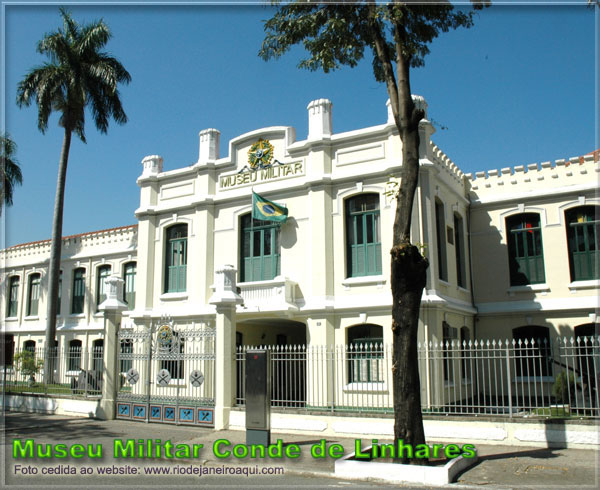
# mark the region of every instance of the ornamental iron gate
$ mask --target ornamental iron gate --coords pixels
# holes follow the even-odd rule
[[[181,424],[214,427],[215,363],[215,329],[204,323],[194,323],[187,325],[174,325],[173,321],[167,318],[163,318],[147,327],[122,328],[119,332],[118,368],[120,375],[120,384],[116,404],[116,417],[120,419],[176,424]]]

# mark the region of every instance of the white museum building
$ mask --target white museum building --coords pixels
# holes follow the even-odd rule
[[[388,192],[392,181],[399,178],[402,165],[401,142],[389,108],[382,107],[382,124],[341,133],[333,132],[332,102],[322,98],[308,104],[308,135],[299,140],[293,127],[277,126],[254,130],[229,141],[228,154],[221,157],[218,129],[201,130],[197,163],[165,172],[161,156],[145,156],[139,178],[140,206],[135,212],[136,224],[64,237],[57,328],[58,350],[89,352],[92,358],[102,357],[104,318],[98,307],[106,297],[106,278],[115,275],[124,279],[122,300],[127,304],[120,330],[142,331],[168,317],[176,332],[214,326],[217,308],[210,301],[215,291],[215,273],[224,268],[237,270],[234,282],[243,301],[236,306],[236,345],[276,345],[275,352],[305,352],[324,346],[358,349],[360,353],[341,362],[339,383],[327,390],[340,391],[344,406],[356,405],[355,391],[364,396],[390,395],[387,384],[379,385],[391,342],[390,258],[395,202]],[[463,350],[450,362],[446,341],[464,347],[474,341],[536,339],[534,350],[542,359],[535,375],[550,382],[561,360],[544,364],[551,351],[548,346],[567,338],[598,335],[596,316],[600,286],[600,200],[597,195],[600,166],[597,151],[580,157],[465,174],[431,139],[435,130],[428,119],[420,122],[420,172],[412,219],[412,242],[421,245],[430,262],[421,305],[419,337],[422,346],[439,346],[443,367],[422,381],[425,399],[434,406],[439,395],[443,406],[471,381]],[[5,364],[12,365],[13,351],[42,348],[45,339],[47,281],[50,240],[12,246],[0,252],[1,311],[5,344]],[[291,383],[305,394],[279,393],[281,401],[317,406],[320,394],[312,391],[317,370],[305,359],[293,365],[304,372],[303,381]],[[252,220],[252,192],[288,209],[287,222]],[[67,360],[61,376],[76,375],[81,365]],[[184,384],[185,373],[170,361],[161,361]],[[437,380],[447,388],[444,395],[428,391]],[[427,111],[425,99],[415,96],[415,101]],[[184,353],[192,343],[186,340],[178,348]],[[123,356],[122,371],[133,365]],[[432,369],[431,359],[424,359],[424,369]],[[360,350],[364,343],[371,346],[371,354]],[[485,154],[478,165],[486,169]]]

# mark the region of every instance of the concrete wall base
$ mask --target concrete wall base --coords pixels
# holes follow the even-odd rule
[[[42,413],[60,415],[75,416],[93,418],[97,418],[100,410],[100,399],[87,400],[81,399],[64,398],[28,395],[6,395],[6,410],[11,411],[34,413]]]
[[[509,445],[513,446],[592,449],[600,450],[600,421],[591,420],[513,419],[491,419],[445,417],[438,419],[424,420],[425,430],[427,441],[454,442],[495,445]],[[376,437],[393,438],[393,419],[372,417],[337,417],[329,415],[316,415],[281,413],[271,412],[271,433],[288,433],[361,438]],[[245,430],[245,411],[234,410],[230,415],[230,430]]]

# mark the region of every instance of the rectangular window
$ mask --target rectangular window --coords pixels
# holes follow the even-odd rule
[[[347,354],[348,364],[348,378],[350,383],[367,382],[383,382],[384,368],[383,341],[383,330],[380,325],[364,324],[348,328],[348,350]]]
[[[29,287],[27,309],[27,316],[37,316],[39,303],[40,289],[41,278],[40,274],[32,274],[29,279]]]
[[[83,313],[84,309],[85,293],[85,269],[80,268],[74,270],[73,275],[73,283],[72,304],[71,313],[75,314],[79,314]]]
[[[110,276],[111,270],[111,265],[105,265],[97,268],[97,272],[96,295],[96,307],[97,311],[100,304],[106,300],[107,296],[107,292],[106,279]]]
[[[275,278],[280,273],[280,248],[279,239],[280,227],[279,223],[259,220],[252,220],[250,215],[244,215],[241,220],[241,244],[240,248],[241,252],[241,282],[268,280]]]
[[[166,275],[165,292],[185,292],[187,279],[187,225],[176,225],[171,227],[167,230],[166,259]]]
[[[7,317],[16,317],[18,312],[18,300],[19,286],[20,280],[19,276],[14,276],[10,278],[9,289],[9,294],[7,310]]]
[[[136,262],[132,262],[124,265],[124,301],[128,306],[128,310],[134,310],[135,306],[135,288],[136,266]]]
[[[348,277],[357,277],[382,274],[380,228],[379,195],[375,194],[364,194],[346,200],[346,217],[347,265]]]
[[[435,217],[436,221],[437,243],[438,273],[439,279],[446,281],[448,280],[447,269],[446,236],[446,229],[444,211],[444,204],[437,200],[435,202]]]
[[[531,284],[537,284],[545,282],[545,277],[540,219],[538,214],[527,213],[514,216],[507,219],[509,261],[510,281],[511,286],[515,286]]]
[[[569,251],[569,257],[572,281],[576,281],[600,279],[600,220],[597,219],[598,213],[598,206],[584,206],[567,211],[567,232]]]
[[[79,340],[74,340],[69,343],[69,352],[68,365],[67,367],[68,371],[79,371],[81,368],[81,358],[82,342]]]
[[[467,287],[466,286],[465,257],[463,222],[463,218],[456,214],[454,216],[454,239],[456,263],[457,285],[463,288]]]
[[[445,320],[442,325],[443,329],[442,355],[443,361],[443,373],[444,381],[449,382],[454,382],[454,366],[453,351],[456,345],[453,345],[453,341],[457,338],[457,333],[455,328],[451,327]]]

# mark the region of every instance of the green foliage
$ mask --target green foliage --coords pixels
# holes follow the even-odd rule
[[[377,35],[384,39],[386,53],[390,60],[397,60],[398,46],[410,66],[416,67],[424,65],[424,58],[429,52],[428,46],[440,33],[461,27],[470,27],[473,22],[473,11],[456,11],[449,2],[439,2],[434,5],[394,3],[382,4],[358,1],[341,4],[326,4],[295,2],[281,6],[273,17],[265,22],[265,37],[259,55],[266,60],[280,57],[294,45],[301,44],[310,55],[299,63],[299,67],[313,70],[322,69],[325,73],[339,68],[343,65],[354,67],[363,57],[366,49],[372,51],[374,76],[379,81],[386,81],[382,63],[386,61],[378,55],[375,45]]]
[[[22,185],[22,174],[18,162],[15,157],[16,149],[16,145],[12,140],[8,134],[0,135],[0,216],[3,204],[9,205],[13,205],[13,193],[15,185]]]
[[[43,366],[43,361],[40,359],[36,359],[35,353],[28,350],[24,350],[19,352],[14,355],[14,362],[18,371],[25,376],[29,377],[33,377],[40,371]]]
[[[561,371],[555,379],[555,381],[552,387],[552,394],[558,403],[568,403],[570,399],[574,400],[576,395],[576,391],[578,387],[578,384],[575,379],[573,372],[569,373],[568,378],[565,371]]]
[[[118,83],[130,83],[131,77],[120,62],[109,54],[101,51],[111,37],[109,28],[102,20],[82,26],[76,23],[65,9],[60,9],[64,27],[45,35],[38,44],[37,51],[48,57],[49,61],[29,72],[19,84],[17,92],[17,103],[19,107],[28,106],[34,101],[38,104],[38,127],[43,134],[47,128],[49,116],[54,111],[61,113],[59,124],[66,129],[74,132],[85,142],[84,126],[85,122],[84,111],[87,106],[90,110],[96,126],[103,134],[107,132],[110,117],[120,124],[126,123],[127,119],[119,98]]]

